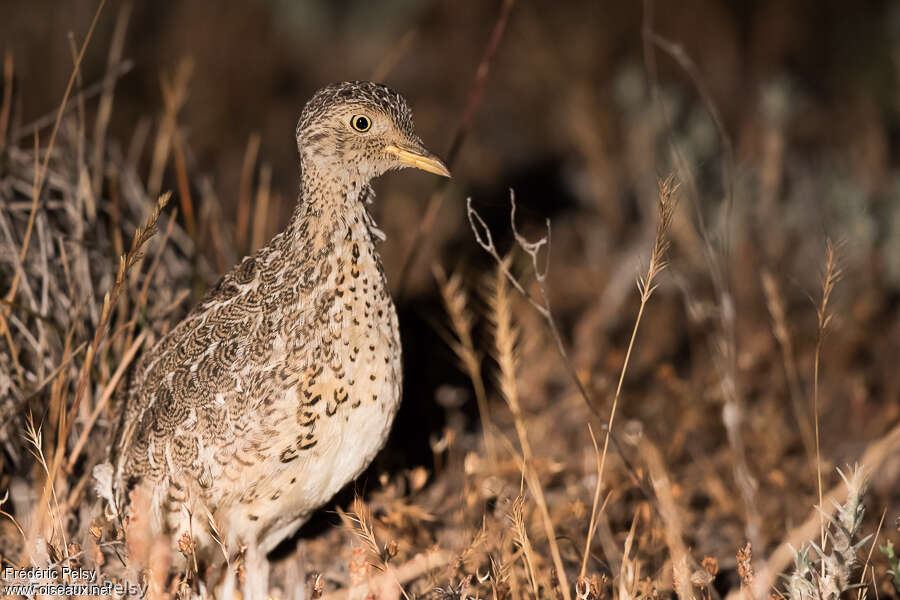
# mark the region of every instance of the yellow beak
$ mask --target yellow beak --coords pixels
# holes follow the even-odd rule
[[[413,149],[403,148],[390,144],[385,147],[386,152],[395,156],[404,164],[413,167],[435,174],[450,178],[451,174],[443,162],[434,155],[423,149]]]

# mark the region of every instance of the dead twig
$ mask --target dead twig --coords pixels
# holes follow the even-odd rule
[[[547,235],[531,243],[519,233],[515,223],[515,214],[516,208],[514,191],[510,188],[510,199],[511,207],[510,218],[511,226],[516,242],[531,258],[533,270],[541,299],[537,299],[528,292],[511,272],[506,262],[501,257],[494,244],[490,230],[484,220],[472,206],[471,198],[467,198],[467,214],[471,229],[479,246],[494,258],[503,274],[512,285],[544,319],[556,344],[556,348],[562,359],[564,365],[589,409],[596,415],[597,410],[585,387],[578,376],[565,348],[561,335],[554,319],[545,285],[546,278],[549,267],[549,256],[551,244],[551,231],[549,218],[546,221]],[[543,270],[539,265],[539,255],[542,247],[547,247]]]
[[[504,0],[482,55],[473,80],[469,88],[466,104],[459,125],[456,130],[447,155],[446,164],[451,171],[472,126],[475,114],[481,104],[494,57],[500,45],[516,0]],[[421,247],[431,230],[444,199],[444,193],[450,180],[442,177],[438,182],[405,254],[398,279],[398,298],[401,299],[405,296],[409,278],[416,259],[422,254]]]

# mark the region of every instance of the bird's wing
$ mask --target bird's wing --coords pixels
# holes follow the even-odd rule
[[[275,393],[276,382],[267,371],[277,362],[273,357],[282,308],[290,299],[286,296],[297,293],[289,286],[265,285],[259,263],[266,257],[258,254],[247,258],[224,276],[197,307],[142,358],[140,371],[136,372],[124,409],[123,421],[115,444],[117,484],[131,485],[125,480],[147,477],[158,481],[173,468],[186,470],[198,478],[204,476],[203,465],[212,461],[228,463],[241,448],[252,451],[266,435],[259,427],[260,404]]]

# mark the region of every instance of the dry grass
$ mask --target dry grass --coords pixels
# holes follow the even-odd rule
[[[491,463],[495,463],[497,458],[489,406],[482,371],[482,362],[480,353],[476,350],[473,336],[474,318],[468,308],[468,299],[461,275],[456,272],[448,277],[440,265],[434,265],[433,271],[439,287],[442,302],[449,317],[452,331],[456,338],[445,335],[446,341],[459,360],[462,368],[472,383],[480,418],[486,453]]]
[[[821,351],[827,329],[834,315],[829,311],[829,303],[836,284],[840,280],[841,272],[837,264],[836,248],[830,238],[826,242],[826,261],[823,279],[821,301],[816,308],[817,316],[817,337],[814,361],[813,384],[813,411],[814,423],[817,489],[819,506],[823,506],[822,475],[822,465],[820,441],[819,414],[819,370]],[[824,515],[820,522],[820,547],[824,550],[826,545],[825,528],[825,520]]]
[[[551,555],[563,598],[570,600],[571,593],[560,552],[554,525],[548,509],[547,502],[538,474],[534,467],[534,456],[519,401],[517,368],[518,363],[517,348],[519,333],[512,320],[512,306],[508,288],[508,269],[502,260],[498,265],[495,285],[489,299],[495,349],[495,359],[499,367],[498,377],[500,391],[511,412],[520,447],[522,475],[532,495],[540,513],[542,526],[549,545]]]

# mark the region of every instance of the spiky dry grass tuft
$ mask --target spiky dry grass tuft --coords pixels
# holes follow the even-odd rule
[[[42,434],[40,426],[35,425],[32,414],[28,414],[25,429],[25,439],[29,445],[28,449],[42,470],[45,478],[41,500],[32,517],[34,529],[31,536],[45,539],[50,549],[55,549],[54,555],[62,554],[68,559],[68,538],[64,521],[56,491],[55,479],[44,455]],[[49,532],[45,529],[49,524],[51,528]]]
[[[839,474],[846,486],[848,492],[846,501],[837,507],[835,518],[822,513],[823,518],[828,522],[827,538],[832,544],[827,550],[824,544],[818,545],[812,542],[799,548],[794,555],[795,568],[786,578],[785,593],[790,600],[822,600],[841,597],[842,593],[855,588],[854,577],[858,562],[857,553],[871,536],[858,539],[865,511],[862,499],[867,485],[864,469],[857,465],[851,471],[849,477],[839,470]]]

